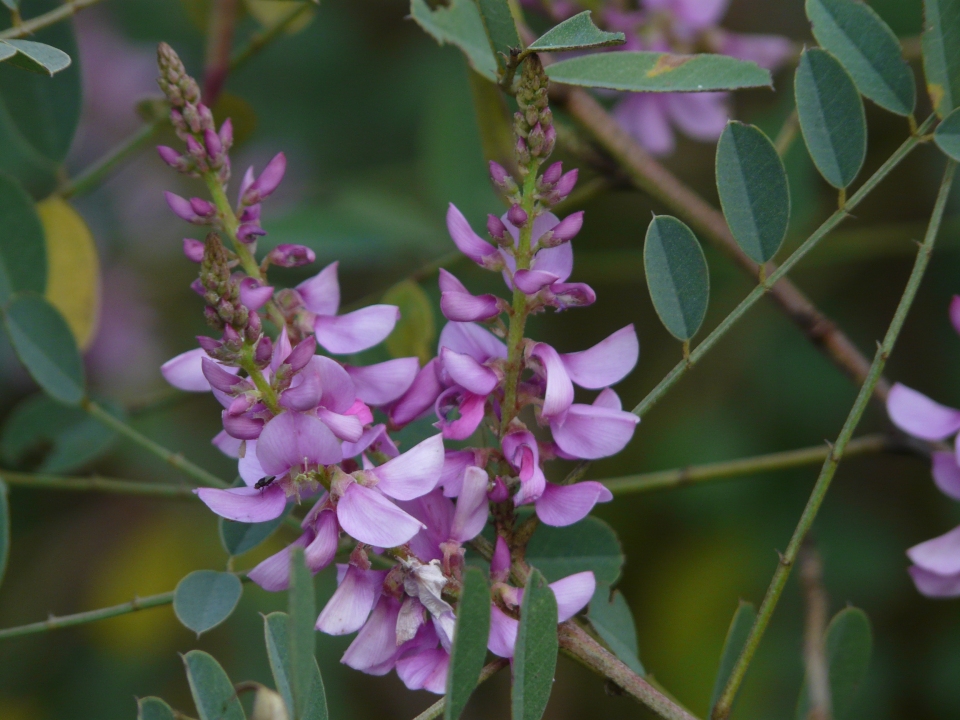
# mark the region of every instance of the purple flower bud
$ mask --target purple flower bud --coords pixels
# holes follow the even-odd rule
[[[290,244],[280,244],[269,253],[267,257],[270,263],[282,267],[297,267],[314,262],[316,258],[314,251],[302,245]]]
[[[316,353],[316,349],[317,343],[315,337],[309,336],[296,345],[284,361],[287,364],[292,368],[293,372],[297,372],[305,367]]]
[[[501,219],[493,214],[489,214],[487,221],[487,229],[491,236],[498,240],[503,240],[507,234],[507,229]]]
[[[233,143],[233,133],[232,122],[230,118],[227,118],[222,124],[219,131],[219,139],[225,149],[229,149]]]
[[[545,151],[548,155],[552,150],[556,142],[556,131],[555,126],[551,125],[550,124],[544,133],[544,139]]]
[[[512,179],[506,169],[495,161],[489,161],[489,168],[492,181],[498,186],[502,187],[506,187],[508,180]]]
[[[578,169],[573,169],[562,176],[559,180],[555,189],[555,192],[559,199],[562,199],[566,197],[571,193],[575,186],[578,178]]]
[[[523,226],[527,223],[528,217],[527,213],[519,205],[515,204],[508,210],[507,217],[508,221],[516,227],[519,228]]]
[[[553,237],[554,241],[558,244],[571,240],[582,229],[584,211],[579,211],[568,216],[552,229]]]
[[[211,203],[201,198],[195,198],[190,199],[189,203],[194,213],[201,218],[208,218],[214,216],[216,213],[216,207]]]
[[[192,262],[199,263],[202,261],[204,253],[204,242],[189,238],[183,238],[183,250],[186,257]]]
[[[157,147],[157,151],[161,159],[172,168],[179,169],[182,163],[181,154],[171,147],[162,145]]]
[[[241,181],[238,196],[238,203],[242,205],[243,203],[243,197],[249,188],[253,185],[255,178],[253,167],[251,166],[246,171]]]
[[[205,295],[206,291],[204,287],[200,278],[197,278],[191,282],[190,286],[191,290],[192,290],[202,297]]]
[[[204,131],[204,140],[206,147],[206,152],[211,159],[218,157],[223,151],[223,145],[218,134],[212,129],[209,128]]]
[[[235,331],[231,325],[225,325],[224,330],[223,339],[224,343],[235,343],[239,344],[241,340],[239,335],[236,330]]]
[[[212,387],[223,392],[230,392],[234,386],[243,381],[238,376],[226,371],[217,363],[205,357],[201,361],[201,368],[204,376]]]
[[[501,477],[497,476],[494,480],[492,489],[488,493],[488,497],[493,503],[502,502],[508,499],[509,495],[509,491]]]
[[[596,300],[596,294],[590,286],[583,283],[555,283],[549,287],[552,295],[548,303],[557,309],[562,310],[572,307],[584,307],[593,304]]]
[[[218,328],[222,327],[223,323],[214,307],[208,306],[204,307],[204,316],[207,323],[213,327]]]
[[[265,334],[257,345],[255,352],[255,361],[259,367],[260,366],[264,365],[270,361],[273,353],[273,344],[271,338]]]
[[[285,154],[281,152],[276,155],[267,165],[259,176],[243,194],[241,201],[243,205],[251,205],[259,202],[274,192],[282,180],[285,173],[286,165]]]
[[[192,156],[198,159],[203,159],[206,154],[205,148],[192,136],[187,136],[186,143],[188,151]]]
[[[259,220],[261,216],[261,210],[262,206],[259,204],[255,204],[245,208],[239,219],[241,223],[253,222]]]
[[[211,337],[207,336],[197,336],[198,343],[203,350],[209,354],[216,351],[222,347],[222,342]]]
[[[560,180],[562,173],[562,162],[555,162],[549,166],[542,176],[543,183],[549,185],[554,185]]]
[[[246,440],[252,440],[258,438],[264,426],[264,421],[256,418],[251,418],[245,415],[230,415],[227,411],[223,411],[222,418],[224,429],[227,434],[237,439]]]
[[[188,222],[195,223],[199,219],[193,209],[190,201],[171,192],[168,191],[164,193],[166,201],[168,205],[175,215]]]
[[[250,310],[256,311],[265,305],[273,296],[274,288],[269,286],[262,286],[259,281],[251,277],[245,277],[240,283],[240,302]]]
[[[212,112],[203,102],[197,104],[197,110],[200,120],[202,129],[210,128],[214,127],[214,120]]]
[[[265,230],[256,222],[249,222],[239,225],[237,232],[237,239],[244,243],[253,243],[257,237],[262,236],[267,234]]]
[[[537,155],[545,142],[545,133],[540,123],[537,123],[529,133],[527,137],[527,144],[532,154]]]
[[[247,327],[245,331],[245,335],[249,341],[253,341],[260,337],[262,330],[262,323],[259,314],[255,311],[251,311],[248,315]]]
[[[251,397],[247,395],[241,395],[233,400],[227,410],[230,415],[240,415],[250,409],[250,407],[254,404],[255,400]]]

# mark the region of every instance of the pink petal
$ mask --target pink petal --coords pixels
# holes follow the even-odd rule
[[[546,485],[546,479],[539,465],[535,465],[531,476],[527,479],[521,478],[520,488],[514,496],[514,504],[518,506],[538,500],[544,492]]]
[[[244,457],[239,460],[238,465],[238,473],[248,487],[252,487],[261,479],[269,475],[261,466],[258,459],[256,450],[257,444],[257,440],[247,440]]]
[[[552,421],[550,425],[554,440],[564,452],[582,459],[597,459],[615,454],[624,448],[632,437],[639,418],[631,413],[600,407],[577,404],[573,404],[564,415]]]
[[[563,364],[572,381],[581,387],[592,389],[600,389],[616,383],[623,379],[635,366],[639,355],[639,344],[633,324],[619,330],[589,349],[578,352],[560,355]]]
[[[410,549],[420,560],[426,562],[435,558],[443,559],[439,546],[451,538],[451,528],[455,511],[452,501],[444,497],[438,489],[411,501],[397,503],[409,514],[426,525],[426,529],[422,530],[410,541]]]
[[[372,447],[377,451],[391,457],[397,457],[400,453],[387,433],[385,424],[379,424],[364,431],[360,438],[355,443],[345,442],[341,445],[344,458],[352,458],[364,453],[367,449]]]
[[[920,393],[897,382],[891,389],[887,399],[887,408],[891,421],[900,429],[916,437],[928,440],[942,440],[960,430],[960,411],[939,404]]]
[[[487,648],[498,657],[513,658],[519,623],[519,621],[506,615],[502,610],[495,605],[491,605],[491,612],[490,631]]]
[[[544,212],[535,219],[531,234],[531,242],[534,246],[542,235],[556,226],[560,222],[556,215],[550,212]],[[519,231],[517,227],[509,221],[506,212],[501,219],[514,241],[515,246],[519,241]],[[508,255],[506,256],[513,260],[512,256]]]
[[[268,474],[280,476],[286,474],[291,468],[303,465],[304,463],[325,465],[339,462],[342,458],[340,446],[331,430],[317,418],[295,412],[285,412],[269,421],[264,428],[258,440],[257,453],[260,464]]]
[[[341,662],[354,669],[373,675],[384,675],[392,669],[399,652],[396,642],[396,627],[401,603],[393,597],[382,595],[367,622],[343,655]]]
[[[730,0],[673,0],[672,5],[673,13],[677,19],[686,25],[692,30],[702,30],[718,24],[727,11]]]
[[[488,477],[486,471],[478,467],[472,466],[466,469],[464,476],[462,491],[458,497],[451,530],[451,538],[463,543],[473,539],[481,532],[486,523],[488,515],[488,504],[487,497]]]
[[[395,359],[363,367],[347,367],[346,371],[354,382],[357,397],[373,407],[385,405],[397,399],[410,388],[420,369],[419,360],[413,357]]]
[[[953,530],[945,534],[912,547],[907,551],[907,555],[913,563],[925,570],[941,575],[954,575],[960,573],[960,525]]]
[[[320,403],[322,395],[322,389],[320,377],[310,366],[295,375],[289,388],[281,393],[279,402],[281,406],[294,410],[305,411],[315,408]]]
[[[491,562],[491,576],[498,581],[503,581],[510,570],[511,564],[510,550],[503,537],[498,535],[496,541],[494,553]]]
[[[473,434],[484,418],[486,397],[468,392],[458,387],[454,387],[444,392],[437,399],[435,406],[437,415],[441,420],[435,424],[441,431],[444,438],[455,440],[465,440]],[[447,413],[456,406],[460,417],[454,420],[447,420]]]
[[[622,403],[617,393],[610,388],[604,388],[594,400],[592,405],[596,407],[602,407],[617,410],[622,410]]]
[[[202,359],[208,357],[202,348],[197,348],[176,356],[163,364],[160,369],[163,376],[169,384],[178,389],[190,392],[208,392],[211,388],[202,371]]]
[[[224,411],[221,416],[225,432],[236,439],[245,440],[254,440],[258,438],[264,426],[264,421],[258,418],[254,418],[243,415],[234,416]]]
[[[949,312],[951,322],[956,332],[960,333],[960,295],[954,295],[951,301]]]
[[[674,134],[668,121],[666,108],[662,99],[651,94],[631,93],[615,107],[614,116],[622,127],[653,155],[662,156],[672,153],[675,148]]]
[[[338,587],[318,617],[315,628],[320,631],[330,635],[343,635],[358,631],[367,620],[381,592],[387,571],[362,570],[350,564]]]
[[[238,458],[241,445],[243,441],[232,437],[224,431],[220,431],[212,440],[212,444],[216,447],[223,453],[229,457]]]
[[[310,362],[310,366],[318,373],[323,393],[319,404],[336,413],[347,414],[355,402],[357,395],[354,383],[350,375],[345,368],[333,359],[321,356],[314,356]]]
[[[911,566],[908,570],[919,592],[925,596],[935,598],[960,596],[960,573],[949,575],[940,575],[916,566]]]
[[[340,316],[328,316],[318,315],[315,321],[314,328],[318,342],[332,354],[351,354],[365,350],[383,341],[392,331],[400,316],[400,310],[394,305],[374,305]]]
[[[475,262],[482,265],[485,257],[495,254],[497,250],[475,233],[461,212],[451,203],[448,210],[446,218],[447,227],[450,235],[457,247],[462,253]]]
[[[438,350],[446,347],[455,352],[468,355],[478,362],[483,363],[494,358],[507,358],[507,346],[488,331],[473,323],[450,322],[445,325],[440,334],[438,345]]]
[[[565,486],[547,483],[543,493],[536,501],[536,512],[541,521],[547,525],[560,527],[574,524],[588,515],[596,503],[612,501],[612,493],[599,482],[588,481]]]
[[[696,140],[707,142],[718,140],[731,116],[728,107],[729,92],[703,92],[701,93],[669,93],[665,97],[669,113],[674,123],[687,135]]]
[[[960,470],[956,453],[944,452],[933,452],[932,457],[932,476],[937,487],[946,495],[960,501]]]
[[[272,520],[280,516],[286,507],[286,495],[279,485],[272,484],[264,489],[245,487],[225,489],[205,488],[195,490],[200,499],[216,514],[227,519],[247,523],[257,523]]]
[[[558,607],[558,622],[563,622],[572,617],[589,603],[596,589],[596,582],[593,572],[586,571],[569,576],[550,584],[556,598]]]
[[[333,316],[337,314],[340,302],[340,289],[337,275],[338,267],[338,262],[333,262],[313,277],[300,284],[296,288],[308,310],[318,315]]]
[[[450,292],[469,293],[469,289],[451,273],[445,269],[440,268],[438,272],[439,276],[438,283],[441,292]]]
[[[570,243],[565,244],[552,248],[545,248],[538,251],[532,260],[531,269],[536,272],[543,272],[557,276],[559,282],[563,282],[571,275],[573,268],[573,249]]]
[[[439,379],[437,372],[439,360],[435,358],[429,361],[418,373],[410,387],[395,403],[389,410],[389,415],[392,425],[403,426],[427,414],[434,406],[437,399],[444,389]]]
[[[432,491],[439,480],[444,462],[444,450],[442,436],[438,434],[423,441],[406,452],[376,468],[372,473],[378,480],[378,489],[386,495],[399,500],[411,500]]]
[[[469,293],[448,291],[441,294],[440,305],[443,314],[449,321],[466,322],[485,321],[497,317],[501,312],[497,297],[491,294],[476,296]]]
[[[539,466],[539,447],[536,439],[532,433],[527,430],[522,431],[512,431],[506,434],[501,442],[504,458],[514,470],[518,472],[521,480],[529,480]]]
[[[421,651],[409,656],[404,657],[397,661],[396,667],[397,673],[408,689],[413,690],[422,689],[442,695],[445,691],[450,658],[449,654],[442,648],[435,648]]]
[[[496,372],[475,360],[469,355],[455,352],[447,348],[440,348],[440,361],[444,370],[450,377],[453,382],[472,393],[479,395],[488,395],[496,388],[500,380]]]
[[[361,400],[357,399],[354,403],[344,414],[347,415],[353,415],[358,418],[362,425],[368,425],[372,423],[374,419],[372,410]]]
[[[424,525],[396,506],[378,491],[353,483],[339,500],[337,508],[337,518],[343,530],[356,540],[378,547],[396,547],[410,540]]]
[[[338,549],[339,533],[339,526],[336,519],[336,514],[331,510],[325,510],[320,512],[315,524],[315,537],[305,549],[305,561],[311,572],[315,574],[329,565],[333,560]]]
[[[243,279],[240,284],[240,302],[252,311],[260,310],[273,296],[274,288],[269,286],[263,286],[254,278],[248,277]]]
[[[756,63],[761,67],[773,71],[784,65],[796,52],[793,42],[788,38],[781,36],[769,34],[744,34],[734,33],[723,31],[718,50],[721,54]]]
[[[270,369],[275,372],[291,353],[292,347],[287,330],[286,325],[284,325],[273,349],[270,365]]]
[[[463,478],[466,468],[475,463],[475,454],[471,451],[466,450],[462,451],[446,451],[444,462],[438,485],[443,488],[443,494],[447,497],[457,497],[462,490]]]
[[[551,419],[565,412],[572,405],[574,393],[573,385],[560,356],[554,348],[544,343],[537,343],[532,350],[531,355],[538,358],[543,365],[546,375],[546,390],[541,415],[545,419]]]
[[[528,295],[534,295],[544,288],[560,280],[558,276],[548,272],[537,270],[517,270],[513,276],[513,282],[521,291]]]
[[[248,573],[248,577],[265,590],[272,592],[287,590],[289,586],[291,559],[289,558],[294,547],[306,547],[311,536],[305,533],[284,549],[262,561]]]
[[[359,440],[363,433],[363,425],[357,416],[353,415],[344,415],[336,413],[321,407],[317,411],[317,415],[322,422],[330,429],[337,438],[351,442],[355,442]]]

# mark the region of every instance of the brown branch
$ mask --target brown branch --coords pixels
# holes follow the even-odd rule
[[[211,9],[206,52],[206,64],[204,82],[204,100],[208,106],[213,106],[226,81],[231,66],[231,52],[236,21],[237,7],[237,0],[215,0]]]

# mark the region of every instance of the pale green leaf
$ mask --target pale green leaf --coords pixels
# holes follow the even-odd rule
[[[619,578],[624,559],[623,552],[614,530],[605,521],[589,516],[583,520],[567,527],[554,527],[541,524],[534,533],[528,545],[526,556],[528,563],[539,569],[550,582],[582,571],[592,571],[598,584],[612,585]]]
[[[393,358],[408,357],[417,357],[423,365],[432,357],[436,335],[436,330],[432,305],[427,295],[419,284],[411,280],[405,280],[392,287],[382,298],[383,303],[397,306],[400,310],[401,316],[394,329],[385,342],[387,350]]]
[[[625,43],[625,35],[621,32],[607,32],[600,29],[592,22],[591,11],[587,10],[571,17],[552,28],[531,44],[528,49],[540,52],[558,52],[618,45]]]
[[[934,109],[940,118],[944,118],[960,106],[960,0],[924,0],[925,29],[922,38],[922,49],[924,70],[928,92]]]
[[[18,181],[0,173],[0,227],[4,228],[0,235],[0,306],[5,305],[16,292],[29,291],[42,294],[45,290],[47,281],[47,260],[44,229],[31,199]]]
[[[290,718],[294,717],[294,703],[291,685],[291,665],[289,639],[289,617],[286,613],[274,612],[264,617],[264,627],[267,652],[276,688],[284,700]],[[311,681],[306,702],[308,713],[302,720],[328,720],[328,712],[324,688],[319,668],[314,660],[311,670]]]
[[[934,134],[934,140],[937,146],[946,154],[955,161],[960,162],[960,108],[958,108],[939,124]]]
[[[551,81],[566,84],[638,92],[694,92],[728,90],[751,87],[770,87],[772,83],[770,72],[753,63],[726,56],[709,54],[687,55],[639,51],[615,52],[591,54],[560,61],[547,67],[546,71]]]
[[[175,589],[173,607],[175,614],[182,624],[199,635],[219,625],[229,617],[238,603],[242,593],[242,585],[238,577],[232,573],[220,572],[209,570],[200,570],[189,573],[181,580]]]
[[[18,53],[7,60],[10,64],[23,69],[51,76],[64,70],[71,65],[71,57],[66,53],[52,46],[30,40],[6,40],[1,42],[14,48]]]
[[[697,333],[705,317],[709,298],[709,275],[706,260],[699,242],[691,230],[679,220],[670,216],[656,216],[648,228],[644,245],[644,265],[648,288],[656,311],[667,330],[679,340],[688,341]]]
[[[444,720],[458,720],[476,686],[485,661],[490,624],[490,591],[483,571],[475,567],[467,567],[464,573],[463,587],[457,607],[454,640],[451,649],[446,691],[447,701],[444,710]]]
[[[598,585],[590,604],[587,617],[593,627],[614,654],[638,675],[645,676],[645,670],[640,660],[635,623],[631,612],[621,592],[615,591],[611,594],[610,585]]]
[[[290,583],[288,593],[288,642],[290,661],[290,683],[294,709],[292,720],[305,720],[311,716],[310,703],[314,693],[315,643],[314,625],[316,621],[315,599],[313,577],[305,562],[303,548],[296,547],[290,554]]]
[[[247,720],[233,684],[223,669],[211,655],[199,650],[193,650],[183,656],[191,691],[200,720]]]
[[[523,597],[513,661],[512,720],[540,720],[548,703],[553,684],[558,652],[558,637],[557,633],[558,613],[556,598],[539,569],[533,569],[528,578]]]
[[[137,699],[138,709],[137,720],[175,720],[175,716],[173,711],[168,704],[158,697],[146,697]]]
[[[476,0],[482,21],[500,73],[504,73],[506,58],[510,58],[512,51],[521,49],[521,43],[514,19],[511,13],[508,0]]]
[[[713,709],[721,696],[736,663],[740,655],[757,616],[756,610],[752,604],[741,601],[729,627],[722,651],[719,666],[712,693],[710,704],[710,711],[707,716],[712,715]]]
[[[464,52],[471,66],[477,72],[492,81],[496,81],[498,64],[490,45],[478,8],[474,0],[451,0],[446,4],[439,4],[432,10],[426,0],[411,0],[411,16],[416,23],[442,45],[449,43],[454,45]]]
[[[3,41],[0,41],[0,63],[11,58],[16,55],[17,51],[16,48]],[[5,3],[9,0],[4,0]]]
[[[17,10],[19,6],[19,0],[2,0],[2,4],[11,10]]]

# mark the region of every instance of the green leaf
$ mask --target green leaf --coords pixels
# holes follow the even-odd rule
[[[0,227],[4,228],[0,236],[0,306],[6,305],[15,293],[25,291],[41,294],[45,291],[47,279],[47,262],[44,230],[32,200],[16,179],[0,173]]]
[[[922,36],[922,50],[924,70],[928,92],[934,109],[941,120],[960,106],[960,23],[960,0],[924,0],[925,30]]]
[[[227,674],[213,657],[207,653],[199,650],[193,650],[183,656],[191,691],[200,720],[247,720],[235,689]]]
[[[610,585],[598,585],[590,604],[587,617],[598,634],[606,643],[612,652],[638,675],[645,676],[645,670],[639,659],[639,653],[635,623],[631,612],[621,592],[615,591],[611,594]]]
[[[763,263],[773,258],[784,240],[790,218],[790,196],[786,171],[774,146],[764,133],[754,126],[731,121],[726,127],[718,142],[716,158],[716,179],[721,203],[726,220],[741,249],[757,263]]]
[[[2,582],[8,561],[11,541],[10,516],[8,496],[8,492],[6,484],[0,478],[0,582]]]
[[[175,720],[175,716],[173,711],[168,704],[158,697],[146,697],[137,699],[138,710],[137,720]]]
[[[887,110],[905,116],[913,113],[916,102],[916,87],[913,72],[903,57],[900,44],[895,34],[876,12],[865,3],[852,0],[806,0],[806,13],[813,25],[813,33],[819,44],[838,58],[851,76],[862,94]]]
[[[625,43],[625,35],[621,32],[608,32],[600,30],[593,22],[591,18],[591,12],[587,10],[567,19],[549,30],[530,45],[528,49],[543,52],[557,52],[618,45]]]
[[[310,716],[311,711],[310,704],[314,689],[315,647],[314,627],[317,616],[315,608],[315,594],[312,574],[306,566],[303,549],[298,547],[293,549],[290,555],[291,568],[288,595],[288,642],[291,671],[290,682],[294,711],[291,720],[304,720]]]
[[[393,331],[386,340],[385,344],[388,351],[395,358],[416,356],[420,359],[421,364],[428,362],[432,356],[436,332],[433,309],[429,298],[420,285],[412,280],[404,280],[387,291],[381,300],[385,303],[399,307],[401,316]]]
[[[596,517],[588,517],[581,521],[567,527],[538,526],[528,545],[526,556],[528,563],[540,570],[550,583],[572,574],[588,570],[594,573],[597,583],[611,585],[619,578],[624,559],[623,552],[614,530],[606,523]]]
[[[438,3],[436,9],[432,9],[426,0],[411,0],[411,16],[415,22],[441,45],[449,43],[454,45],[464,52],[472,68],[481,75],[492,81],[496,81],[498,64],[490,45],[478,8],[474,0],[450,0],[448,4]]]
[[[289,640],[289,617],[286,613],[274,612],[264,617],[264,627],[267,650],[276,688],[282,696],[287,707],[289,717],[294,718],[294,704],[291,686],[291,670]],[[312,665],[310,690],[307,702],[308,713],[304,720],[327,720],[328,714],[324,688],[319,668],[315,660]]]
[[[8,466],[23,467],[43,473],[61,474],[75,470],[89,463],[107,451],[116,437],[115,433],[81,409],[66,406],[39,392],[21,401],[9,415],[0,435],[0,456]],[[101,404],[113,415],[121,419],[125,416],[122,408],[108,401],[100,400]]]
[[[726,686],[735,664],[740,655],[757,616],[756,610],[752,604],[741,601],[730,625],[721,654],[720,663],[714,685],[710,703],[710,711],[706,717],[711,717],[714,708]]]
[[[510,57],[512,50],[519,50],[522,46],[517,29],[507,0],[476,0],[482,22],[484,27],[500,73],[504,72],[506,58]]]
[[[592,54],[561,61],[547,67],[546,71],[551,81],[564,84],[639,92],[694,92],[724,90],[752,87],[772,87],[771,74],[754,63],[725,56],[708,54],[686,55],[652,52],[621,51],[617,52]]]
[[[65,320],[49,302],[40,296],[27,293],[15,296],[4,312],[4,323],[14,349],[22,363],[40,387],[56,400],[68,405],[78,405],[85,395],[83,364],[72,333]]]
[[[444,710],[444,720],[458,720],[478,682],[485,661],[490,623],[490,592],[484,572],[477,567],[467,567],[464,573],[463,586],[458,605],[453,645],[451,649],[446,691],[447,701]]]
[[[7,42],[0,41],[0,62],[7,60],[16,55],[17,51],[14,47],[6,43]],[[5,3],[8,0],[4,0]]]
[[[242,593],[242,585],[238,577],[231,573],[208,570],[199,570],[187,574],[177,585],[174,595],[173,608],[176,615],[182,624],[199,635],[219,625],[229,617],[238,603]]]
[[[847,187],[855,178],[862,167],[866,152],[867,133],[863,102],[853,80],[837,59],[825,50],[814,48],[803,51],[796,73],[795,84],[796,102],[802,134],[812,159],[823,177],[838,190]]]
[[[954,111],[938,125],[934,134],[934,140],[938,147],[953,160],[960,162],[960,108]]]
[[[832,715],[833,720],[843,720],[850,717],[856,695],[867,674],[872,648],[872,633],[869,619],[863,611],[857,608],[848,607],[836,614],[828,626],[825,635],[825,652],[828,669]],[[809,692],[806,678],[799,696],[796,716],[797,720],[806,720],[809,713]]]
[[[19,0],[2,0],[2,4],[11,10],[17,10],[19,6]]]
[[[553,685],[558,652],[558,637],[557,633],[558,613],[556,599],[543,576],[537,569],[533,569],[528,578],[523,597],[513,663],[512,720],[540,720],[546,708]]]
[[[13,48],[17,53],[7,58],[10,64],[25,70],[51,76],[64,70],[71,65],[71,56],[61,50],[46,44],[25,40],[5,40],[0,43]]]
[[[282,515],[273,520],[257,523],[246,523],[228,520],[224,518],[219,518],[219,534],[223,547],[232,556],[239,556],[251,550],[259,545],[264,541],[282,524],[293,507],[291,503]]]
[[[700,328],[706,313],[709,297],[709,274],[705,257],[697,239],[691,230],[679,220],[671,216],[656,216],[648,227],[644,247],[644,265],[647,282],[655,310],[668,331],[679,340],[687,341],[693,337]]]

